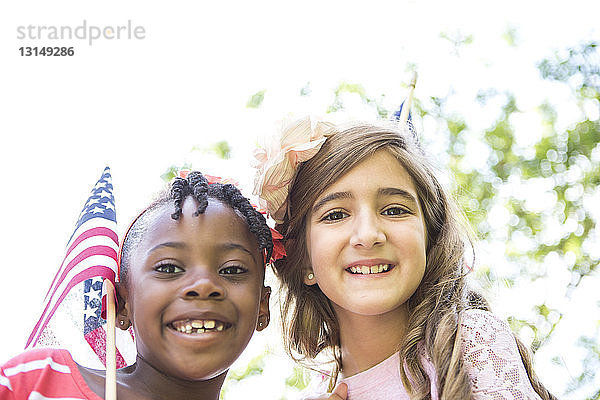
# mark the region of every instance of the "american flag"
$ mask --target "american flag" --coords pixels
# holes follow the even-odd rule
[[[415,139],[418,139],[418,136],[412,120],[412,114],[410,108],[408,112],[408,117],[406,123],[408,129],[411,133]],[[405,101],[403,101],[400,106],[399,109],[394,112],[391,117],[391,120],[398,122],[400,119],[402,111]]]
[[[64,258],[45,298],[41,315],[27,341],[26,348],[41,346],[56,346],[75,351],[77,346],[71,339],[65,339],[62,331],[75,327],[75,332],[83,338],[101,363],[105,364],[105,344],[106,334],[104,326],[106,322],[101,316],[101,292],[103,279],[110,279],[114,284],[117,267],[117,254],[119,249],[113,188],[110,170],[107,166],[91,192],[79,216],[72,235],[67,244]],[[126,362],[117,349],[117,367],[125,366]],[[73,326],[65,326],[65,319],[60,315],[69,315]],[[54,323],[53,319],[60,319],[62,324]]]

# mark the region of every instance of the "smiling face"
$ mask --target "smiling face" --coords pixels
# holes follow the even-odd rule
[[[373,156],[366,158],[324,191],[317,199],[307,219],[306,241],[314,276],[313,280],[306,280],[307,285],[317,283],[322,291],[331,301],[338,318],[343,318],[345,314],[366,315],[370,316],[396,312],[405,314],[407,301],[419,285],[424,275],[426,262],[426,229],[416,190],[412,179],[397,159],[384,150],[379,150]]]
[[[204,214],[193,216],[198,203],[189,196],[184,202],[182,216],[177,220],[171,219],[172,205],[166,204],[157,209],[141,241],[132,254],[126,287],[121,287],[119,291],[125,302],[125,311],[135,330],[138,356],[166,375],[192,381],[210,379],[226,371],[247,345],[257,325],[259,314],[264,328],[268,322],[268,289],[263,287],[264,271],[261,252],[244,219],[228,206],[211,198]]]

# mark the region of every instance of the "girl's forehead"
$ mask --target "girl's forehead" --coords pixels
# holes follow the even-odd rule
[[[251,232],[245,220],[229,206],[218,200],[211,199],[204,213],[194,216],[198,203],[194,198],[185,200],[180,217],[176,220],[172,219],[171,215],[174,211],[173,205],[169,204],[158,207],[150,218],[142,236],[132,255],[132,269],[137,269],[149,263],[154,263],[156,259],[167,255],[182,260],[191,260],[200,257],[207,263],[220,263],[225,258],[251,257],[246,261],[255,263],[257,267],[262,265],[262,254],[256,238]]]
[[[198,201],[189,195],[182,204],[182,213],[176,221],[171,216],[175,210],[172,203],[163,204],[155,210],[148,220],[144,236],[145,248],[155,242],[174,239],[193,242],[211,237],[211,243],[220,240],[234,240],[246,243],[250,247],[258,249],[258,245],[245,220],[236,210],[219,200],[208,198],[208,205],[203,214],[193,215],[197,212]]]
[[[359,191],[376,186],[384,187],[388,186],[392,187],[399,186],[416,196],[417,192],[415,183],[412,177],[399,159],[386,150],[380,150],[371,155],[359,161],[350,169],[344,174],[339,177],[328,186],[319,197],[321,197],[329,192],[341,190],[355,190]]]
[[[199,203],[193,196],[186,197],[181,205],[182,212],[178,219],[173,219],[172,214],[176,211],[173,202],[166,203],[157,208],[155,216],[150,219],[148,226],[152,229],[168,229],[186,222],[198,222],[206,220],[208,229],[211,224],[216,225],[229,224],[240,225],[247,228],[248,226],[244,217],[230,206],[219,199],[208,198],[208,205],[203,213],[198,215],[194,215],[197,211]],[[206,217],[202,219],[197,219],[200,217]]]

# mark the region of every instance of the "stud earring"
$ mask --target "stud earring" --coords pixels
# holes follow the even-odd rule
[[[309,272],[307,276],[307,279],[310,280],[314,279],[314,274],[313,272]]]
[[[120,326],[124,326],[125,324],[124,320],[120,320],[119,322]]]

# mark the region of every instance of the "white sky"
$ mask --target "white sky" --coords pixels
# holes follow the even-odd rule
[[[472,100],[481,87],[515,92],[522,111],[531,111],[546,98],[562,106],[558,122],[566,126],[580,117],[566,87],[541,81],[534,63],[560,49],[593,39],[599,40],[600,2],[578,0],[567,3],[555,1],[415,1],[397,2],[305,1],[145,2],[3,1],[0,5],[0,170],[4,174],[1,202],[3,268],[0,283],[0,308],[4,321],[0,335],[0,362],[20,352],[35,320],[47,287],[61,261],[65,245],[89,191],[106,164],[112,168],[119,225],[122,232],[130,220],[163,184],[159,177],[170,165],[193,161],[195,167],[205,169],[212,164],[190,149],[224,138],[233,146],[236,164],[212,167],[212,174],[233,175],[246,184],[252,177],[246,163],[258,135],[271,132],[276,121],[287,114],[322,113],[331,101],[332,91],[342,80],[363,84],[372,97],[385,93],[389,108],[400,102],[405,94],[402,85],[410,79],[406,63],[417,64],[419,75],[416,97],[452,95],[449,106],[464,116],[473,111]],[[17,27],[31,25],[80,25],[85,18],[88,25],[109,26],[131,24],[145,27],[146,37],[142,40],[99,40],[90,46],[84,41],[17,40]],[[19,46],[74,46],[74,57],[20,57]],[[448,41],[440,39],[440,32],[452,33],[473,34],[474,43],[456,52]],[[244,108],[251,94],[266,88],[264,107],[257,110]],[[510,25],[517,29],[519,47],[508,47],[501,37]],[[497,116],[481,114],[471,120],[474,129],[487,127]],[[299,99],[298,91],[310,80],[313,96]],[[505,303],[501,308],[506,314],[516,311]]]

